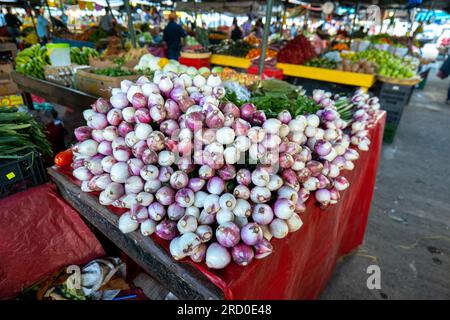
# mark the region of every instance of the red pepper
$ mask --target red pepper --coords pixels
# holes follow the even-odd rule
[[[54,163],[59,167],[64,167],[68,166],[72,163],[73,159],[73,154],[71,149],[67,149],[67,150],[59,152],[55,157],[54,159]]]

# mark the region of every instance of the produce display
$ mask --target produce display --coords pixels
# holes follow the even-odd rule
[[[260,56],[261,54],[261,48],[253,48],[247,53],[246,58],[248,59],[252,59]],[[266,58],[274,58],[276,57],[278,52],[274,50],[268,49],[266,49]]]
[[[121,87],[112,89],[109,101],[101,98],[83,113],[87,125],[76,129],[75,133],[78,143],[73,146],[73,176],[81,181],[81,189],[85,192],[99,192],[99,203],[127,209],[119,218],[118,227],[125,234],[138,230],[145,236],[156,236],[170,242],[170,252],[176,260],[188,258],[197,263],[204,261],[210,269],[223,269],[231,262],[244,266],[270,255],[273,249],[270,239],[281,239],[301,228],[302,222],[299,215],[306,210],[305,201],[311,196],[323,209],[338,202],[341,193],[349,187],[349,182],[341,174],[346,170],[352,170],[359,154],[355,147],[362,151],[368,150],[370,143],[366,127],[373,121],[379,108],[378,99],[358,91],[351,99],[343,99],[316,89],[312,97],[304,97],[304,107],[300,110],[281,110],[275,117],[271,117],[250,102],[239,106],[223,100],[226,93],[221,78],[213,73],[206,77],[199,74],[157,70],[152,80],[142,76],[134,83],[128,80],[122,81]],[[274,82],[261,85],[263,90],[298,96],[297,90],[291,87],[287,93],[286,85]],[[349,120],[343,120],[340,114],[345,114]]]
[[[127,51],[122,57],[123,58],[125,62],[134,61],[140,59],[141,56],[148,53],[148,52],[147,48],[143,47],[145,48],[132,48]]]
[[[347,59],[344,59],[337,65],[336,69],[338,70],[350,72],[364,73],[369,74],[375,74],[377,69],[377,65],[375,62],[364,60],[366,59],[361,59],[356,61],[352,61]]]
[[[334,50],[341,51],[345,50],[349,50],[349,48],[347,44],[345,43],[339,43],[335,44],[332,48]]]
[[[98,57],[99,53],[94,49],[88,47],[84,47],[81,49],[77,47],[71,47],[70,50],[70,54],[71,62],[80,65],[89,65],[89,58],[92,57]]]
[[[395,78],[412,78],[417,75],[404,59],[397,56],[389,52],[389,51],[373,49],[363,51],[359,52],[352,56],[352,61],[357,61],[363,59],[372,62],[376,63],[378,67],[377,73],[383,76]]]
[[[210,48],[213,53],[240,57],[245,57],[252,48],[252,45],[251,45],[247,42],[243,40],[234,41],[229,39],[224,41],[223,41],[219,44],[210,46]]]
[[[236,70],[229,68],[222,68],[224,69],[220,72],[216,72],[220,76],[223,81],[227,81],[227,80],[236,82],[246,87],[251,87],[255,85],[259,80],[259,76],[246,73],[238,72]]]
[[[52,154],[52,149],[50,144],[43,133],[43,126],[39,123],[29,114],[25,112],[19,112],[17,108],[0,107],[0,158],[14,157],[28,150],[35,150],[44,155],[51,156]]]
[[[304,35],[299,35],[287,43],[285,47],[280,50],[277,57],[278,62],[288,63],[293,64],[304,64],[304,62],[310,60],[316,56],[314,49],[309,41]]]
[[[320,57],[318,58],[314,58],[305,62],[305,64],[306,66],[317,67],[321,68],[334,69],[337,67],[337,63],[333,60],[324,57]]]
[[[261,44],[261,39],[257,38],[254,34],[251,34],[244,38],[244,41],[248,43],[249,45],[254,46],[260,46]]]
[[[15,59],[16,65],[16,70],[21,73],[30,76],[37,78],[44,79],[44,66],[50,64],[50,59],[48,55],[46,47],[42,47],[39,43],[32,46],[23,50],[18,53]]]
[[[120,66],[114,66],[116,67],[101,68],[92,70],[92,72],[99,75],[103,75],[111,77],[120,77],[125,76],[134,75],[135,73],[127,69]]]
[[[199,44],[195,44],[197,45],[190,45],[184,46],[182,50],[183,52],[196,53],[206,53],[210,51],[201,45]]]

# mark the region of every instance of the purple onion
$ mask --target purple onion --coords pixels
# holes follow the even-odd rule
[[[199,104],[202,99],[203,97],[204,99],[204,95],[198,91],[195,91],[191,93],[190,96],[194,101],[197,104]]]
[[[193,191],[191,189],[187,188],[183,188],[178,191],[177,192],[175,196],[175,201],[181,206],[185,208],[193,205],[195,197],[195,195]]]
[[[111,106],[108,101],[103,98],[99,98],[93,105],[92,103],[92,109],[97,112],[100,113],[105,114],[110,110]]]
[[[294,159],[292,155],[288,153],[281,153],[279,156],[279,164],[281,168],[286,168],[284,169],[290,168],[292,167],[294,163]]]
[[[224,180],[219,177],[215,176],[213,176],[208,180],[207,187],[208,192],[212,193],[210,194],[215,194],[219,195],[224,191],[225,187],[225,185]]]
[[[188,187],[195,192],[199,191],[204,187],[205,183],[206,183],[204,179],[198,178],[197,177],[195,178],[190,179],[188,183]]]
[[[331,182],[325,175],[321,174],[317,176],[317,178],[319,181],[319,185],[318,187],[319,189],[328,188],[331,186]]]
[[[330,142],[323,140],[317,140],[314,146],[314,151],[320,156],[326,156],[331,152],[332,146]]]
[[[273,219],[274,218],[274,214],[272,209],[269,205],[265,204],[257,204],[253,209],[252,216],[253,220],[257,223],[261,225],[266,225],[270,223]]]
[[[146,141],[149,148],[152,150],[157,152],[163,150],[165,145],[165,138],[164,134],[158,131],[153,131],[151,133]]]
[[[242,105],[240,109],[240,117],[245,120],[251,122],[253,115],[256,111],[257,111],[255,106],[253,104],[249,103],[246,103]]]
[[[135,113],[135,119],[137,123],[149,123],[152,121],[149,110],[145,108],[140,108],[142,109],[137,109]]]
[[[74,132],[76,139],[80,142],[84,141],[90,138],[91,136],[92,128],[91,128],[87,126],[82,126],[75,129]]]
[[[233,191],[233,195],[237,198],[244,199],[249,199],[250,195],[250,191],[248,187],[244,185],[237,185]]]
[[[240,111],[239,109],[234,103],[230,102],[223,102],[219,107],[223,113],[231,113],[236,119],[240,117]]]
[[[217,171],[220,178],[225,181],[231,180],[235,178],[236,176],[236,170],[234,165],[226,164],[225,165],[224,165]]]
[[[178,190],[183,188],[186,187],[189,181],[189,177],[188,176],[185,172],[181,171],[176,171],[171,175],[170,182],[171,187]]]
[[[103,130],[102,130],[95,129],[91,131],[91,133],[92,139],[98,142],[101,142],[105,140],[103,136]]]
[[[185,209],[177,203],[172,203],[174,204],[169,205],[167,209],[167,214],[168,218],[172,220],[177,221],[183,217],[185,213]]]
[[[223,113],[219,110],[215,110],[208,113],[205,120],[206,125],[210,128],[222,128],[224,124],[225,119]]]
[[[140,159],[144,153],[144,151],[148,149],[147,147],[147,143],[144,141],[142,140],[138,142],[132,147],[132,152],[135,157]]]
[[[236,174],[236,180],[238,183],[239,184],[247,186],[249,186],[251,182],[251,174],[250,170],[242,168],[243,169],[239,169]]]
[[[93,129],[98,129],[96,130],[104,129],[108,124],[108,122],[105,114],[99,113],[95,113],[90,116],[88,121],[87,122],[88,126],[92,128]]]
[[[166,218],[162,221],[156,226],[156,234],[161,238],[165,240],[171,240],[179,235],[179,232],[177,228],[177,222]]]
[[[167,115],[166,111],[163,106],[151,106],[149,110],[149,114],[151,118],[154,122],[159,123],[160,123],[165,120]]]
[[[241,266],[246,266],[253,260],[254,256],[254,252],[252,248],[252,247],[242,243],[239,243],[231,249],[231,253],[233,261],[237,264]]]
[[[174,171],[172,167],[168,167],[162,166],[161,168],[160,166],[158,180],[159,180],[164,183],[165,182],[169,182],[170,178]]]
[[[116,108],[112,108],[107,114],[107,120],[110,124],[114,126],[118,126],[122,121],[123,119],[121,110]]]
[[[145,149],[143,153],[141,158],[145,165],[146,164],[156,164],[158,161],[158,154],[154,151],[149,149]]]
[[[119,124],[118,128],[119,134],[121,137],[125,137],[128,133],[134,130],[134,128],[132,124],[125,121],[123,121]]]
[[[248,245],[254,245],[256,244],[263,239],[263,233],[261,227],[256,223],[247,223],[241,230],[241,237],[243,242]]]
[[[132,102],[133,107],[137,109],[142,108],[146,108],[148,104],[148,100],[146,96],[142,93],[138,92],[132,96],[131,104]]]
[[[199,173],[198,173],[200,178],[204,179],[208,179],[215,175],[215,169],[214,169],[207,165],[202,165],[199,169]]]
[[[263,239],[254,245],[255,255],[255,259],[262,259],[266,257],[272,253],[273,249],[273,247],[269,241],[265,239]]]
[[[129,171],[131,175],[135,176],[139,176],[140,174],[140,170],[143,168],[144,164],[140,159],[134,158],[132,158],[127,161]]]
[[[289,111],[285,110],[283,110],[278,114],[277,119],[281,121],[282,123],[287,124],[292,120],[292,116]]]
[[[239,118],[235,119],[232,125],[232,127],[236,134],[236,136],[245,135],[247,135],[248,131],[251,127],[250,123],[245,120],[241,119],[242,118]]]
[[[238,226],[234,223],[232,222],[227,222],[222,224],[216,229],[216,233],[215,233],[218,243],[225,247],[230,248],[238,244],[240,240],[240,230]]]
[[[200,112],[192,112],[188,114],[187,113],[186,122],[186,127],[190,129],[190,130],[194,132],[198,130],[202,129],[203,125],[204,115]]]
[[[298,177],[294,170],[290,169],[284,169],[281,173],[280,175],[286,183],[290,186],[296,190],[299,184]]]
[[[107,156],[112,154],[112,150],[111,143],[110,141],[104,141],[100,142],[97,148],[97,152],[100,154]]]
[[[167,118],[172,120],[176,120],[180,117],[181,113],[180,109],[178,105],[174,100],[168,99],[167,99],[164,105],[164,108],[166,112],[166,116]]]
[[[295,203],[289,199],[281,198],[276,200],[273,206],[273,209],[274,213],[278,218],[283,219],[288,219],[293,215],[295,208]]]
[[[311,176],[316,177],[321,174],[321,173],[323,169],[323,165],[321,162],[313,160],[310,161],[306,163],[306,167],[310,170],[311,174]]]
[[[158,201],[159,202],[164,205],[168,205],[172,204],[175,200],[175,193],[173,189],[167,186],[164,186],[157,191],[155,196]]]
[[[161,203],[157,202],[152,202],[148,207],[148,213],[149,217],[155,221],[159,221],[163,219],[164,218],[166,214],[166,210],[164,206]]]
[[[195,170],[195,165],[192,161],[190,157],[183,157],[178,159],[178,168],[183,171],[187,173],[188,174]]]
[[[179,126],[177,122],[176,121],[172,119],[168,119],[168,120],[163,121],[160,126],[160,131],[164,133],[166,136],[171,137],[172,137],[177,130],[179,130]]]
[[[258,126],[262,126],[263,124],[267,119],[265,114],[264,111],[261,111],[259,110],[255,112],[254,113],[252,116],[251,123],[254,125]]]
[[[176,101],[179,107],[182,112],[186,112],[189,108],[190,107],[194,105],[195,103],[194,99],[187,95],[182,95],[184,96],[181,96],[177,99],[175,99],[175,103]]]

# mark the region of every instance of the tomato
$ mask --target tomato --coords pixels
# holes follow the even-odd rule
[[[71,149],[67,149],[67,150],[59,152],[55,157],[54,159],[54,163],[59,167],[64,167],[68,166],[72,163],[73,159],[73,154]]]

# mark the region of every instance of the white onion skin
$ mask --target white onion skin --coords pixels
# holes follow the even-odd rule
[[[231,261],[231,256],[228,250],[227,249],[216,242],[213,242],[208,248],[206,252],[206,264],[209,268],[214,269],[222,269],[226,267]]]

